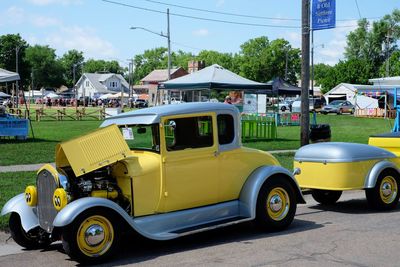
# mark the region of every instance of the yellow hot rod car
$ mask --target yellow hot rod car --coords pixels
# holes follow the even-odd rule
[[[281,167],[276,159],[267,152],[241,147],[240,115],[238,109],[231,105],[219,103],[188,103],[147,108],[122,114],[106,119],[99,130],[81,137],[56,145],[56,168],[49,165],[43,166],[37,173],[36,185],[27,187],[25,192],[8,201],[2,210],[2,215],[9,214],[11,235],[18,244],[29,249],[44,247],[56,240],[62,240],[64,249],[72,258],[82,262],[91,263],[101,261],[111,256],[116,250],[119,238],[124,230],[133,230],[150,239],[165,240],[220,227],[252,220],[264,229],[279,230],[289,227],[294,217],[297,203],[304,203],[304,199],[297,183],[289,171]]]
[[[399,145],[400,139],[394,139],[392,135],[370,136],[369,145],[363,144],[332,142],[311,144],[300,148],[296,153],[294,159],[295,176],[301,188],[307,189],[311,189],[311,193],[314,199],[318,202],[325,205],[334,204],[340,197],[343,190],[365,190],[368,203],[374,208],[382,210],[394,209],[397,205],[399,200],[400,170]]]

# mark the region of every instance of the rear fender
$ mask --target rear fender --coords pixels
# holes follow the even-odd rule
[[[367,176],[365,180],[364,188],[374,188],[376,184],[378,178],[381,172],[385,170],[386,169],[391,169],[395,170],[400,176],[400,171],[396,165],[392,162],[384,160],[377,163],[372,167]]]
[[[26,194],[22,193],[14,197],[7,202],[2,209],[1,214],[3,216],[10,213],[14,212],[18,214],[20,216],[21,220],[22,228],[23,228],[25,232],[27,232],[32,229],[39,226],[39,223],[38,218],[35,212],[35,208],[33,207],[28,206],[25,201],[25,195]]]
[[[262,186],[268,179],[274,175],[281,175],[291,183],[295,191],[296,195],[297,203],[305,203],[305,201],[299,186],[293,176],[289,171],[284,168],[280,166],[262,166],[253,171],[246,181],[241,191],[240,196],[240,212],[242,216],[248,217],[255,218],[256,214],[256,207],[258,195],[260,190]]]

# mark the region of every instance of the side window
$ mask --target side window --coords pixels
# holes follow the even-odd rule
[[[199,117],[181,118],[171,119],[167,120],[164,124],[167,150],[169,151],[182,150],[188,148],[194,148],[209,147],[213,146],[212,116],[201,116]]]
[[[222,145],[231,143],[234,139],[234,121],[232,116],[227,114],[217,115],[218,134],[219,144]]]

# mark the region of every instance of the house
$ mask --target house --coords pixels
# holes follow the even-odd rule
[[[146,76],[140,81],[140,85],[135,85],[133,88],[137,94],[139,89],[143,93],[146,89],[149,96],[148,99],[150,105],[154,105],[161,102],[165,98],[166,94],[166,90],[159,90],[159,98],[157,98],[157,92],[158,84],[168,80],[168,69],[158,69],[154,70]],[[186,70],[181,67],[177,68],[170,69],[170,79],[174,79],[189,74]]]
[[[123,76],[119,74],[109,73],[84,73],[80,78],[76,84],[78,98],[85,97],[93,98],[97,98],[104,94],[113,93],[117,93],[122,91],[129,94],[129,85],[123,77]]]

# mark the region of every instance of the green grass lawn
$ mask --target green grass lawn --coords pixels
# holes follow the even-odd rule
[[[1,151],[0,156],[0,165],[28,164],[37,163],[54,162],[55,151],[55,147],[57,143],[76,137],[94,130],[99,127],[102,121],[96,121],[50,121],[32,122],[35,138],[34,140],[31,134],[27,140],[4,139],[0,139],[0,147]]]
[[[26,164],[37,163],[54,162],[55,147],[57,143],[76,137],[94,130],[101,124],[101,121],[93,120],[86,120],[82,121],[50,121],[32,122],[35,136],[35,141],[31,137],[25,141],[10,139],[0,139],[0,165]],[[345,115],[341,116],[335,115],[318,115],[317,122],[321,124],[325,123],[330,125],[332,134],[332,141],[337,141],[363,143],[367,143],[370,135],[390,131],[394,120],[389,120],[370,118],[357,118]],[[244,143],[245,146],[260,149],[265,151],[291,149],[297,149],[300,145],[300,126],[283,126],[278,128],[278,139],[274,140]]]

